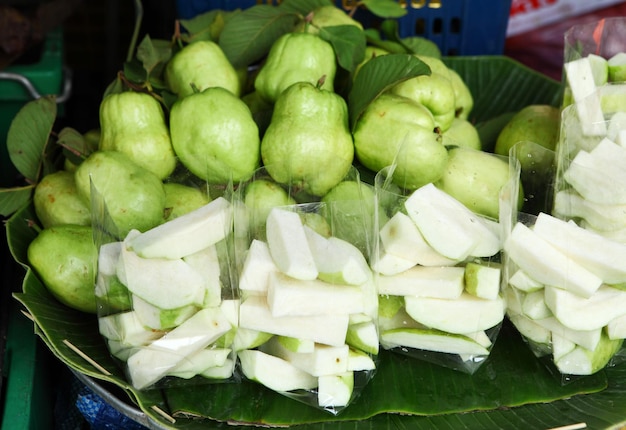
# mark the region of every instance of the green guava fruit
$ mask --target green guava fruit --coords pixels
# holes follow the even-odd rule
[[[462,147],[457,147],[449,150],[449,156],[447,166],[444,173],[435,185],[462,203],[474,212],[495,219],[499,218],[499,195],[502,188],[510,179],[509,163],[506,158],[486,152]],[[523,202],[523,193],[520,186],[520,193],[518,201],[518,209]]]
[[[210,199],[207,190],[198,187],[177,183],[172,182],[163,184],[165,195],[165,209],[166,217],[164,223],[199,208],[209,203]]]
[[[282,92],[293,84],[299,82],[308,82],[315,85],[323,78],[321,88],[330,91],[334,91],[334,81],[337,67],[335,54],[332,45],[313,33],[297,33],[291,32],[280,37],[272,46],[254,82],[255,89],[261,97],[269,103],[275,103]]]
[[[372,237],[374,230],[374,224],[377,214],[375,191],[373,187],[365,183],[354,180],[347,180],[339,183],[320,199],[324,204],[319,211],[324,216],[331,227],[333,236],[347,241],[354,245],[368,258],[371,253]],[[379,211],[379,215],[386,218],[383,211]],[[384,224],[379,221],[380,225]]]
[[[79,165],[75,173],[76,186],[80,196],[93,207],[100,207],[101,202],[105,204],[110,218],[117,228],[121,238],[125,237],[128,232],[133,229],[144,231],[162,223],[164,218],[165,194],[162,181],[154,174],[134,162],[123,153],[116,151],[97,151],[92,154]],[[92,183],[101,199],[93,202],[91,189]]]
[[[218,44],[208,40],[199,40],[185,46],[172,57],[165,69],[165,79],[171,91],[181,98],[191,95],[195,92],[194,87],[200,92],[211,87],[221,87],[229,91],[236,96],[240,96],[242,78],[239,73],[229,61]]]
[[[253,237],[261,240],[265,240],[265,225],[267,217],[272,208],[282,206],[295,205],[296,201],[289,195],[288,191],[279,184],[268,179],[258,179],[251,182],[245,186],[243,200],[249,214],[249,223],[250,231]]]
[[[180,161],[190,172],[211,184],[226,184],[231,180],[235,182],[248,179],[259,166],[260,160],[260,140],[258,128],[247,105],[239,98],[223,88],[211,87],[199,93],[195,93],[177,101],[172,107],[170,115],[170,132],[174,150]]]
[[[82,198],[78,194],[74,177],[74,173],[62,170],[48,174],[43,177],[41,181],[36,185],[33,196],[33,203],[37,217],[44,228],[62,224],[91,225],[91,215],[90,208]]]
[[[350,170],[354,157],[354,144],[348,125],[348,111],[346,102],[342,97],[331,91],[321,89],[308,82],[298,82],[286,89],[278,99],[275,105],[271,121],[261,142],[261,157],[268,173],[275,181],[306,192],[315,196],[322,196],[343,179]]]
[[[97,313],[97,306],[95,294],[95,271],[98,253],[94,244],[91,226],[81,226],[66,224],[43,229],[33,240],[28,247],[27,253],[28,261],[50,293],[62,303],[71,308],[93,314]]]
[[[352,25],[360,29],[363,29],[363,25],[358,21],[354,19],[343,10],[334,5],[324,5],[316,8],[310,13],[310,21],[308,24],[304,21],[299,24],[294,31],[306,31],[314,34],[318,34],[321,28],[333,26],[346,25]]]
[[[172,146],[168,129],[163,110],[159,102],[149,94],[129,91],[107,95],[102,101],[99,110],[101,131],[99,149],[105,151],[115,150],[123,153],[140,166],[152,172],[161,179],[167,178],[174,170],[177,162]]]
[[[448,76],[453,88],[455,96],[455,116],[458,118],[467,120],[474,107],[474,99],[470,89],[463,79],[460,74],[453,69],[449,68],[448,71]]]
[[[456,114],[456,104],[455,91],[449,76],[449,70],[445,64],[440,60],[436,58],[416,55],[416,57],[425,62],[431,69],[431,75],[422,75],[405,80],[393,86],[389,91],[394,94],[406,97],[425,106],[432,113],[435,124],[441,132],[445,132],[450,126]]]
[[[466,147],[477,150],[482,150],[482,145],[481,138],[475,126],[467,120],[456,116],[453,120],[449,129],[442,134],[442,143],[446,146],[457,146]]]
[[[357,122],[354,131],[355,154],[361,164],[374,172],[378,172],[385,167],[394,165],[393,182],[404,189],[416,189],[428,183],[437,181],[442,175],[447,164],[448,152],[440,141],[439,134],[435,132],[435,123],[429,110],[422,105],[402,96],[384,93],[368,105]]]
[[[498,154],[508,156],[511,148],[519,142],[533,142],[550,150],[554,151],[557,143],[560,127],[560,109],[551,105],[533,104],[523,108],[514,115],[499,133],[495,145],[494,152]],[[528,154],[518,153],[517,156],[524,168],[524,158],[532,158],[532,154]]]

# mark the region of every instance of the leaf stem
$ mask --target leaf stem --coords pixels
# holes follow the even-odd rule
[[[143,17],[143,8],[141,0],[134,0],[135,12],[135,24],[128,51],[126,61],[130,62],[133,58],[139,35],[141,25]]]

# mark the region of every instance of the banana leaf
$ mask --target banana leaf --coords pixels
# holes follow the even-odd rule
[[[274,426],[323,424],[332,428],[349,428],[359,421],[385,420],[378,415],[407,414],[414,420],[418,415],[433,421],[437,415],[449,419],[448,415],[477,411],[496,411],[531,404],[548,402],[608,390],[611,381],[604,372],[563,385],[532,354],[511,326],[505,326],[487,363],[475,375],[467,375],[439,366],[383,351],[376,376],[367,386],[359,398],[339,416],[335,417],[270,391],[259,385],[245,381],[241,384],[211,384],[144,391],[136,391],[128,384],[123,371],[111,357],[99,333],[95,316],[71,310],[55,300],[24,260],[28,245],[36,233],[29,221],[34,219],[33,206],[26,206],[7,222],[7,237],[12,254],[26,269],[21,292],[16,292],[14,296],[34,320],[35,332],[55,355],[73,370],[115,386],[126,400],[164,426],[168,425],[154,410],[154,406],[176,417],[176,424],[168,423],[174,428],[194,428],[202,421],[205,429],[219,422],[253,423]],[[393,419],[408,420],[404,415]],[[88,361],[81,354],[87,356],[94,364]]]
[[[7,222],[7,240],[13,257],[25,270],[17,273],[16,283],[23,279],[14,296],[33,319],[34,332],[61,362],[108,393],[108,400],[128,405],[146,418],[150,428],[199,429],[225,428],[230,424],[259,424],[269,426],[295,426],[300,429],[420,429],[443,428],[466,429],[549,428],[584,422],[588,428],[598,429],[626,425],[626,368],[624,364],[610,368],[589,377],[577,379],[566,385],[534,357],[512,326],[506,323],[488,361],[472,376],[382,350],[378,372],[354,403],[337,417],[330,415],[270,391],[259,385],[245,381],[241,384],[207,384],[147,391],[135,391],[127,381],[123,371],[111,357],[98,332],[96,316],[70,310],[55,300],[27,265],[26,253],[29,242],[38,234],[27,221],[36,219],[32,206],[25,206]],[[505,57],[446,58],[448,65],[459,72],[475,95],[475,107],[470,119],[477,124],[532,103],[560,104],[560,83],[549,79]],[[165,411],[173,421],[161,415],[158,410]]]

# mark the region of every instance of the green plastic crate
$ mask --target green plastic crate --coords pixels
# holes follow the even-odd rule
[[[20,109],[28,102],[39,96],[52,94],[57,95],[57,101],[61,110],[65,101],[69,95],[71,87],[71,82],[68,71],[63,68],[64,61],[62,28],[59,28],[47,34],[39,50],[33,48],[36,52],[34,60],[30,59],[33,55],[24,55],[22,60],[0,71],[0,186],[5,187],[12,186],[16,176],[16,172],[10,160],[6,146],[6,138],[11,122]]]
[[[1,430],[26,430],[49,429],[54,428],[54,412],[55,388],[52,383],[53,379],[52,371],[53,365],[50,354],[33,332],[33,323],[19,312],[18,306],[12,303],[10,313],[3,370],[4,400],[2,408],[2,415]]]

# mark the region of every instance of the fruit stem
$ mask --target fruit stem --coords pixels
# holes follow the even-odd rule
[[[316,86],[317,89],[321,89],[324,84],[326,79],[326,75],[324,75],[317,81]]]
[[[34,229],[37,233],[39,233],[43,230],[42,229],[37,223],[35,220],[26,218],[28,219],[25,219],[26,222],[29,227]]]

